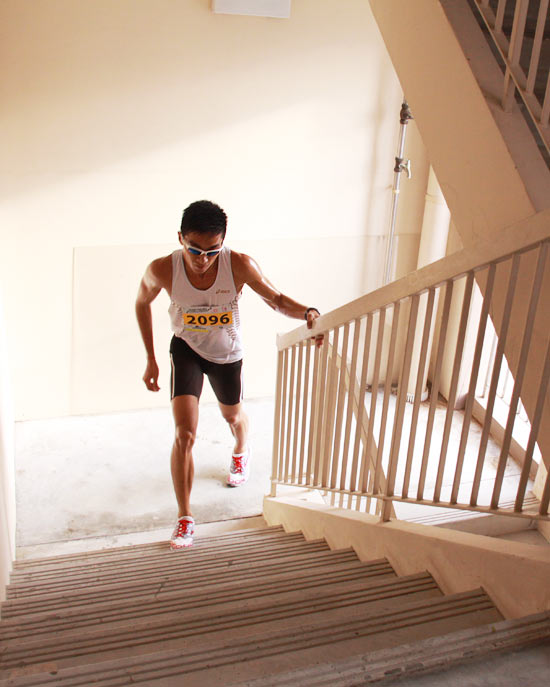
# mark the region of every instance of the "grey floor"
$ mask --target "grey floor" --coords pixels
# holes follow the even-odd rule
[[[132,544],[137,534],[158,540],[167,538],[176,521],[176,505],[170,476],[169,459],[173,435],[173,425],[170,408],[101,415],[73,417],[17,423],[16,436],[17,544],[21,556],[66,550],[53,543],[82,541],[93,548],[95,538],[110,538],[110,545]],[[233,440],[216,404],[202,403],[195,451],[195,480],[192,495],[192,508],[198,524],[225,522],[230,527],[238,526],[237,519],[261,515],[263,498],[270,488],[271,458],[274,406],[273,398],[246,401],[246,410],[250,418],[250,442],[252,449],[252,466],[250,482],[236,489],[227,487],[226,482]],[[462,529],[466,512],[411,504],[395,503],[398,518]],[[515,532],[516,527],[487,529],[487,520],[469,531],[517,539],[526,543],[549,545],[538,531]],[[489,499],[500,447],[490,440],[480,496]],[[480,427],[472,423],[463,473],[464,487],[468,487],[477,456],[476,443],[479,439]],[[512,461],[508,461],[503,484],[503,498],[513,498],[521,469]],[[446,408],[442,405],[437,409],[434,426],[435,449],[444,424]],[[463,413],[456,411],[451,434],[451,454],[458,443]],[[501,517],[501,523],[513,525],[529,526],[529,521]],[[443,480],[443,492],[450,489],[452,473]],[[433,489],[434,473],[432,469],[426,490]],[[421,423],[428,410],[428,404],[421,404]]]
[[[170,475],[169,460],[173,431],[171,412],[169,408],[104,415],[75,417],[16,423],[17,546],[21,547],[51,542],[145,531],[173,527],[177,513]],[[192,495],[192,508],[197,522],[203,523],[254,516],[261,514],[263,496],[269,491],[270,485],[273,403],[272,399],[247,401],[245,407],[250,419],[250,444],[252,448],[252,466],[250,482],[234,490],[225,484],[234,442],[216,404],[201,404],[198,433],[195,449],[195,480]]]
[[[485,656],[450,667],[443,671],[436,671],[422,675],[404,677],[388,683],[399,687],[438,687],[456,685],[462,687],[528,687],[548,684],[550,676],[550,641],[546,640],[535,645]]]

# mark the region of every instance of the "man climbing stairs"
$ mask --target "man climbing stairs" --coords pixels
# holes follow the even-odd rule
[[[504,620],[482,588],[444,596],[431,575],[424,571],[399,578],[386,560],[360,561],[352,549],[330,550],[325,541],[306,541],[300,533],[287,534],[278,526],[201,538],[191,550],[171,552],[165,542],[16,562],[0,621],[1,658],[0,687],[151,684],[157,687],[187,686],[361,684],[369,664],[389,680],[408,666],[413,671],[422,667],[424,650],[426,666],[436,653],[444,655],[446,645],[459,654],[473,631],[474,647],[516,634],[528,639],[536,632],[550,636],[550,619],[546,613],[520,625]]]

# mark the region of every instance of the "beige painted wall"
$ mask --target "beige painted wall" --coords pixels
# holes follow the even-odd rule
[[[1,4],[4,64],[2,76],[3,108],[0,133],[3,162],[1,170],[0,274],[6,293],[6,314],[18,419],[165,405],[167,394],[152,395],[140,387],[144,360],[133,317],[133,301],[139,275],[149,260],[174,246],[182,208],[203,196],[221,204],[230,216],[228,244],[255,256],[276,285],[294,297],[327,310],[378,286],[391,200],[392,171],[402,91],[368,6],[363,0],[295,0],[289,21],[211,14],[209,0],[94,0],[6,0]],[[294,324],[275,315],[250,294],[244,294],[248,394],[265,395],[273,392],[276,332]],[[404,186],[398,226],[399,263],[405,271],[415,266],[427,169],[423,144],[413,123],[408,134],[418,175]],[[166,393],[167,367],[161,349],[166,347],[168,321],[163,301],[155,312],[161,374]]]
[[[5,334],[5,322],[2,304],[4,295],[0,292],[0,495],[0,601],[5,600],[5,587],[8,582],[10,572],[15,555],[15,499],[14,434],[14,420],[12,396],[7,349],[7,342]]]

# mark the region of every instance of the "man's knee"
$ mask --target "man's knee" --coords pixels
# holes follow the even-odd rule
[[[233,426],[238,424],[242,420],[241,414],[241,410],[239,406],[234,408],[230,407],[226,407],[222,409],[222,414],[224,418],[227,423]]]
[[[195,442],[196,432],[186,427],[182,426],[176,426],[175,439],[175,443],[177,448],[180,453],[186,453],[192,449]]]

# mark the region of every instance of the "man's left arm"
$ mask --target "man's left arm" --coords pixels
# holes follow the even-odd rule
[[[276,311],[294,319],[306,320],[308,328],[312,328],[316,319],[321,315],[317,308],[305,305],[280,292],[265,276],[256,262],[249,256],[237,253],[234,265],[234,276],[239,283],[247,284],[271,307]],[[319,346],[322,342],[323,337],[319,336],[316,341]]]

